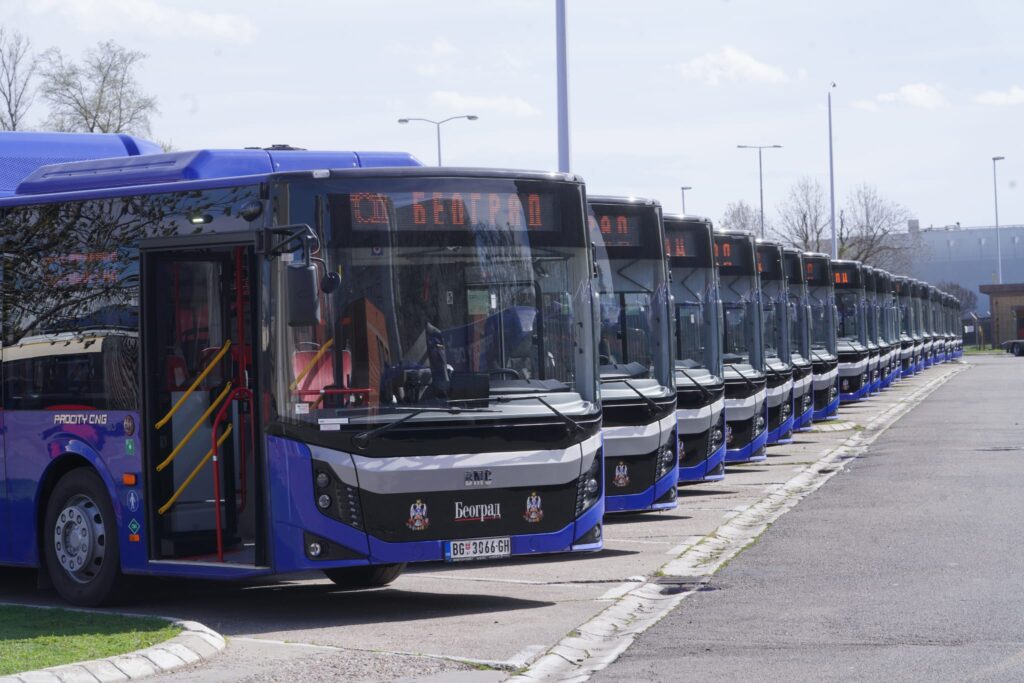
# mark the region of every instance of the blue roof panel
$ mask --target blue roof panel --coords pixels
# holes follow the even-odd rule
[[[16,195],[52,194],[120,187],[143,186],[201,180],[223,179],[270,174],[276,172],[380,166],[421,166],[420,162],[409,154],[389,152],[324,152],[297,150],[236,149],[232,150],[205,150],[166,153],[132,157],[122,157],[56,164],[38,168],[16,187]]]
[[[162,151],[158,144],[124,134],[90,134],[16,131],[18,132],[0,132],[0,197],[13,195],[20,182],[41,166],[82,160],[158,153]]]

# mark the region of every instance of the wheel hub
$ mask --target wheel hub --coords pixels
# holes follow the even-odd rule
[[[88,496],[76,495],[68,501],[57,518],[54,531],[54,547],[58,561],[67,574],[80,583],[86,583],[92,580],[100,568],[105,552],[105,528],[100,510]]]

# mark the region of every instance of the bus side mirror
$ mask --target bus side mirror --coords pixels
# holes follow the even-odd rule
[[[319,287],[317,269],[313,264],[292,263],[287,266],[286,272],[288,297],[288,326],[293,327],[299,327],[316,325],[321,322],[320,314]]]

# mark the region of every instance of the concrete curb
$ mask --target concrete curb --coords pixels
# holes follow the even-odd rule
[[[162,643],[126,654],[14,674],[0,678],[0,683],[108,683],[135,680],[162,673],[170,672],[213,657],[225,648],[226,641],[220,634],[197,622],[167,619],[183,630],[180,634]],[[133,614],[128,616],[150,616]]]
[[[865,424],[863,431],[857,431],[785,483],[773,487],[761,500],[729,519],[711,534],[688,546],[675,558],[666,563],[657,574],[576,629],[573,635],[564,638],[525,670],[509,680],[518,683],[541,681],[581,682],[612,663],[633,644],[636,637],[661,620],[688,596],[701,589],[719,569],[749,546],[779,518],[841,471],[892,425],[948,380],[970,366],[959,366],[925,383]]]

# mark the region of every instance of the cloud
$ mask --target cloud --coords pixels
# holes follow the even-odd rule
[[[206,38],[235,43],[251,43],[257,35],[257,29],[245,16],[232,13],[182,9],[171,4],[162,4],[157,0],[131,0],[127,2],[119,0],[35,0],[28,6],[39,15],[55,12],[73,22],[78,28],[88,31],[109,33],[112,26],[162,37],[173,35],[184,38]]]
[[[900,103],[926,109],[935,109],[948,107],[949,103],[938,87],[923,83],[903,85],[895,91],[877,95],[875,99],[882,103]]]
[[[1002,91],[988,91],[979,94],[973,97],[973,101],[980,104],[1000,106],[1011,105],[1024,104],[1024,88],[1016,85]]]
[[[866,111],[874,112],[879,110],[879,105],[875,101],[871,100],[857,100],[851,103],[853,107],[859,109]]]
[[[724,46],[720,51],[706,53],[687,62],[675,65],[674,69],[683,79],[702,81],[711,86],[718,86],[725,82],[741,82],[771,84],[788,83],[789,77],[783,69],[759,61],[749,54],[730,46]]]
[[[431,45],[430,52],[432,56],[437,57],[449,56],[458,53],[458,49],[450,42],[446,39],[440,38],[433,41]]]
[[[490,111],[520,117],[528,117],[538,115],[539,110],[522,98],[503,95],[491,96],[483,96],[467,95],[454,91],[434,91],[431,95],[431,102],[435,105],[474,114],[477,111]]]

